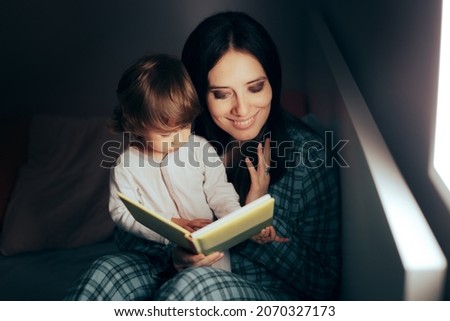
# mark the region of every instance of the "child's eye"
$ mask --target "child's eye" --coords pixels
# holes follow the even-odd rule
[[[253,93],[257,93],[261,91],[264,87],[265,81],[260,81],[262,82],[259,82],[249,87],[249,91]]]
[[[173,132],[161,132],[160,131],[159,136],[166,138],[171,136],[172,134],[173,136]]]

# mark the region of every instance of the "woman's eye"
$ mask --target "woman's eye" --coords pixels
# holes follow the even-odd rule
[[[230,93],[229,92],[221,91],[214,91],[212,92],[213,94],[215,99],[227,99],[225,98],[229,97]]]
[[[249,87],[249,91],[253,93],[257,93],[261,91],[263,89],[264,85],[265,82],[263,81],[261,82],[260,82],[256,84]]]

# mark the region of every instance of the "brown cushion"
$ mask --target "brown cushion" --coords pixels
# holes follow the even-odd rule
[[[31,251],[77,247],[103,241],[111,236],[114,225],[108,213],[109,181],[109,168],[101,168],[102,161],[110,161],[107,165],[111,165],[111,155],[104,155],[105,150],[101,148],[105,142],[112,140],[121,141],[110,133],[106,125],[108,121],[104,118],[76,118],[52,116],[37,116],[32,120],[27,161],[20,170],[5,216],[0,249],[4,256]]]

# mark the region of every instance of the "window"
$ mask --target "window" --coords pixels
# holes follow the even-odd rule
[[[442,6],[441,39],[440,45],[439,78],[435,128],[433,148],[431,153],[430,170],[430,174],[439,192],[450,210],[450,92],[449,88],[450,80],[450,0],[442,0]]]

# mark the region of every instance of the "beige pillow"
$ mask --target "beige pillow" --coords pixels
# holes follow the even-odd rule
[[[106,240],[111,236],[114,225],[108,213],[109,179],[109,169],[101,166],[102,162],[106,165],[112,166],[112,157],[117,156],[120,151],[113,148],[106,149],[104,143],[110,141],[116,141],[115,146],[120,143],[119,137],[109,132],[106,118],[83,118],[51,116],[36,116],[31,123],[27,163],[22,166],[10,201],[5,215],[0,248],[3,255],[11,255],[23,252],[78,247]]]

